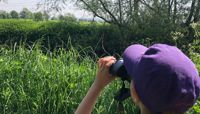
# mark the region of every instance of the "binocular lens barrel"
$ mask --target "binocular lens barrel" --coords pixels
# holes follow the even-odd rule
[[[111,66],[109,71],[111,75],[112,74],[113,76],[117,76],[120,77],[123,81],[127,80],[126,81],[130,82],[131,79],[127,72],[126,68],[125,68],[123,59],[120,59],[116,61],[117,62],[112,65]]]

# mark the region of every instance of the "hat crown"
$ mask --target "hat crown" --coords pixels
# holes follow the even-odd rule
[[[129,53],[130,52],[136,52],[134,46],[128,47],[124,54],[124,62],[128,72],[132,77],[134,81],[136,90],[141,100],[150,110],[155,111],[178,111],[183,112],[193,105],[199,95],[200,85],[198,74],[198,72],[195,66],[191,60],[176,47],[163,44],[155,44],[144,51],[143,49],[143,54]],[[138,55],[137,56],[137,60],[133,58],[134,54]],[[127,64],[133,64],[134,68]]]

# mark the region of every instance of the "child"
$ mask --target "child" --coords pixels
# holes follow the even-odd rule
[[[198,72],[193,62],[176,47],[163,44],[156,44],[148,48],[138,44],[129,46],[125,51],[123,55],[124,65],[127,71],[131,78],[131,95],[133,100],[139,107],[141,111],[141,114],[184,114],[188,109],[192,107],[199,96],[200,88],[200,80]],[[98,62],[98,69],[96,78],[94,82],[86,95],[83,100],[80,104],[75,113],[76,114],[89,114],[91,113],[97,99],[103,89],[107,85],[116,78],[109,73],[109,69],[112,64],[116,62],[115,58],[111,56],[108,57],[100,58]]]

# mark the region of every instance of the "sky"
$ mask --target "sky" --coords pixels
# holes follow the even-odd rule
[[[25,7],[29,9],[29,10],[33,12],[40,11],[37,8],[37,4],[42,0],[4,0],[4,2],[1,0],[0,1],[0,10],[4,10],[8,12],[12,11],[13,10],[17,10],[15,11],[19,12]],[[81,10],[76,7],[71,3],[68,3],[68,7],[67,5],[66,8],[63,9],[62,12],[58,13],[61,14],[69,13],[73,14],[78,18],[92,18],[92,15],[90,14],[86,11]],[[56,13],[53,13],[53,15],[56,15]]]

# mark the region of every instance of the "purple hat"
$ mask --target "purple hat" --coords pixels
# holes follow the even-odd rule
[[[123,55],[124,63],[126,69],[128,73],[132,78],[134,82],[135,89],[139,97],[142,102],[150,111],[155,112],[186,112],[189,108],[193,106],[199,95],[200,89],[200,80],[198,72],[193,62],[183,53],[179,49],[175,47],[164,44],[156,44],[148,48],[139,44],[135,44],[130,46],[125,50]]]

